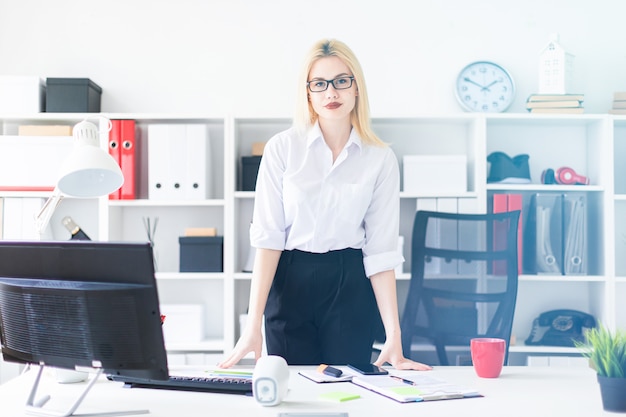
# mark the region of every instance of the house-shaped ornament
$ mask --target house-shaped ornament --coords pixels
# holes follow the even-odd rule
[[[559,35],[553,34],[550,41],[542,51],[540,55],[539,64],[539,85],[538,92],[541,94],[564,94],[572,92],[571,87],[573,76],[573,72],[574,56],[566,51],[563,46],[559,43]]]

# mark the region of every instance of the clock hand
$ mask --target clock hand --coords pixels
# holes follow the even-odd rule
[[[485,90],[489,91],[489,87],[490,87],[500,81],[501,80],[496,80],[492,82],[488,85],[481,88],[481,91]]]
[[[483,89],[486,88],[481,85],[475,82],[468,77],[465,77],[464,80],[466,82],[471,83],[481,88],[482,89]]]

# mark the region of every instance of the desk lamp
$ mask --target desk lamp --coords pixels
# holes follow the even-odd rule
[[[65,196],[84,198],[94,198],[110,194],[121,187],[124,181],[123,175],[119,165],[110,154],[99,146],[99,130],[93,123],[83,120],[74,126],[73,131],[74,144],[73,149],[61,166],[60,175],[52,195],[45,203],[35,219],[36,228],[40,235],[43,234],[56,208]],[[108,131],[111,127],[110,120],[104,119],[108,124]]]

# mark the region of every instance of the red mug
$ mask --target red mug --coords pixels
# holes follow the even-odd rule
[[[500,375],[504,362],[506,347],[506,343],[504,339],[492,338],[473,338],[470,343],[470,348],[473,366],[477,375],[483,378],[496,378]]]

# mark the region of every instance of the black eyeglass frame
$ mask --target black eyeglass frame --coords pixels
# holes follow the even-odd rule
[[[310,92],[316,93],[318,92],[322,92],[326,91],[331,83],[335,90],[342,90],[351,88],[355,80],[354,76],[342,76],[334,79],[329,80],[319,79],[312,80],[307,82],[307,86]],[[326,83],[325,89],[321,90],[311,90],[311,83],[323,82],[322,81]],[[342,79],[349,79],[351,83],[347,86],[341,87],[337,87],[334,82]]]

